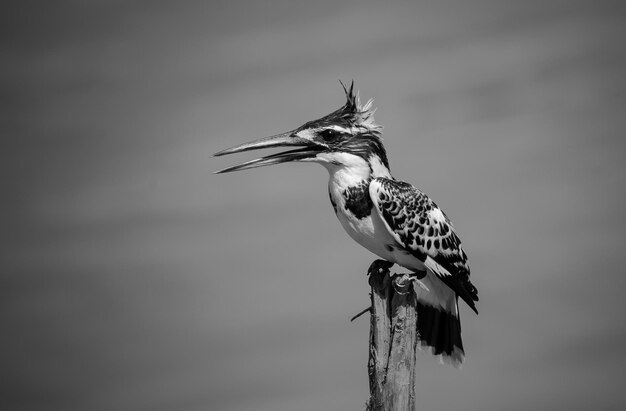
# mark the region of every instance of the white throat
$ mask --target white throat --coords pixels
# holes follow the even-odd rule
[[[342,152],[337,152],[333,153],[320,153],[316,158],[316,162],[320,163],[329,171],[331,185],[333,181],[339,185],[344,187],[357,184],[364,180],[380,177],[392,178],[389,170],[376,155],[369,158],[369,162],[365,160],[361,157],[353,154]]]

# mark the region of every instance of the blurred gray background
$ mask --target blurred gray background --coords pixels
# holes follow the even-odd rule
[[[340,107],[345,101],[338,80],[355,81],[363,99],[375,97],[394,175],[424,189],[451,216],[466,248],[480,295],[479,316],[461,307],[467,359],[462,371],[441,365],[427,354],[419,357],[418,396],[423,410],[613,410],[625,408],[626,349],[624,247],[625,239],[626,14],[618,1],[458,1],[397,2],[226,2],[186,1],[3,1],[0,12],[1,143],[0,408],[6,410],[362,410],[367,399],[368,316],[351,323],[349,318],[369,304],[365,271],[374,257],[344,234],[328,203],[326,170],[316,165],[291,164],[220,176],[211,172],[254,156],[211,158],[213,152],[251,139],[289,130]]]

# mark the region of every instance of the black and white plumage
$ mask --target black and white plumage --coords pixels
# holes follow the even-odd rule
[[[349,89],[344,87],[347,100],[343,107],[317,120],[308,122],[292,131],[242,144],[215,154],[216,156],[269,147],[293,146],[298,148],[264,157],[222,170],[217,173],[234,171],[293,161],[319,163],[329,171],[328,191],[333,210],[346,232],[357,242],[381,258],[415,272],[419,335],[422,345],[431,347],[434,353],[458,366],[463,360],[464,354],[460,331],[458,296],[476,312],[477,291],[470,281],[470,271],[465,253],[448,217],[429,197],[415,187],[392,177],[386,152],[382,142],[381,127],[375,123],[373,116],[372,99],[362,106],[352,84]]]
[[[471,283],[469,279],[470,271],[467,261],[467,256],[461,246],[460,240],[455,232],[449,219],[445,214],[431,199],[418,189],[407,183],[385,178],[377,178],[372,181],[369,186],[371,196],[378,212],[382,217],[397,244],[401,244],[404,250],[408,250],[421,261],[476,312],[477,290]]]

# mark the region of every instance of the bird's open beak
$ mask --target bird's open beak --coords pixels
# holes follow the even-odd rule
[[[259,139],[246,143],[215,153],[214,156],[220,156],[265,148],[294,146],[301,147],[296,149],[270,155],[253,160],[217,171],[216,174],[242,170],[271,165],[294,161],[302,160],[313,157],[325,148],[324,146],[298,136],[293,131]]]

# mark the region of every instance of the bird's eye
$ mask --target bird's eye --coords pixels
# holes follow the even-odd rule
[[[331,129],[326,129],[322,131],[321,130],[320,135],[324,142],[331,142],[335,140],[339,137],[340,133],[335,130]]]

